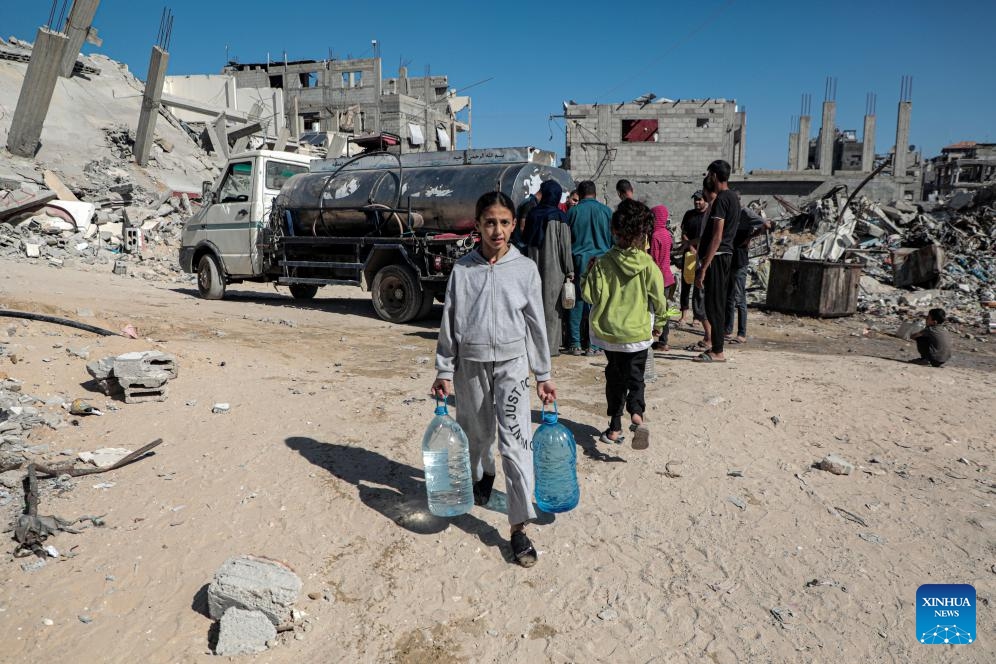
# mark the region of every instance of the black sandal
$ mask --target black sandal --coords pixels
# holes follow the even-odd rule
[[[529,539],[523,531],[517,531],[511,534],[511,549],[516,562],[523,567],[530,568],[537,562],[538,555],[534,547]]]
[[[493,486],[495,479],[495,475],[484,473],[481,479],[473,484],[473,492],[475,505],[481,506],[485,505],[489,502]]]

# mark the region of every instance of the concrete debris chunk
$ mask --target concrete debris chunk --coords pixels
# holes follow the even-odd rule
[[[119,378],[123,375],[132,375],[157,371],[163,371],[167,373],[167,379],[176,379],[178,374],[175,356],[159,351],[141,351],[127,353],[116,357],[114,363],[114,375]]]
[[[854,465],[836,454],[828,454],[816,464],[816,468],[838,475],[848,475],[852,473],[854,469]]]
[[[243,555],[228,559],[217,571],[208,589],[208,605],[210,618],[220,620],[227,610],[233,607],[262,612],[275,627],[292,621],[291,608],[298,598],[302,587],[301,579],[286,565],[275,560],[249,555]]]
[[[178,376],[178,366],[174,355],[157,351],[140,351],[104,358],[87,364],[87,370],[96,380],[98,386],[107,396],[123,390],[125,403],[138,403],[148,401],[164,401],[167,396],[167,382]]]
[[[226,656],[261,653],[267,650],[267,643],[274,640],[278,634],[276,628],[266,615],[260,611],[248,610],[232,607],[225,611],[221,619],[217,645],[215,649],[215,655]]]
[[[132,453],[132,450],[121,448],[103,448],[90,452],[82,452],[78,455],[78,459],[85,463],[89,463],[100,468],[110,467],[128,455]]]

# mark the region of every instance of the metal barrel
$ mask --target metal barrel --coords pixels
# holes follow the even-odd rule
[[[407,214],[400,212],[396,218],[383,208],[411,210],[418,221],[416,231],[426,233],[466,233],[473,229],[476,201],[484,193],[499,190],[508,195],[517,206],[538,189],[543,181],[556,179],[567,194],[574,186],[567,171],[549,165],[526,162],[521,163],[437,165],[401,167],[396,163],[368,168],[354,166],[335,172],[315,172],[296,175],[285,184],[275,202],[275,208],[289,212],[293,235],[326,237],[367,235],[373,233],[385,235],[395,234],[408,229]]]

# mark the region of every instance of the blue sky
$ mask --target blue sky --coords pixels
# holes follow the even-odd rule
[[[412,75],[445,74],[457,90],[489,78],[466,92],[473,97],[474,147],[531,145],[564,153],[563,122],[548,116],[562,112],[562,101],[617,103],[651,92],[666,98],[732,98],[747,109],[747,168],[785,168],[790,117],[798,114],[801,93],[813,95],[813,135],[818,129],[825,77],[837,77],[837,127],[862,130],[866,93],[877,93],[877,153],[887,152],[893,144],[901,76],[913,75],[912,141],[931,157],[943,146],[961,140],[996,142],[996,61],[992,49],[996,1],[817,1],[685,0],[618,5],[618,12],[605,12],[610,3],[459,2],[223,2],[171,0],[175,21],[168,74],[218,73],[227,54],[244,62],[283,58],[312,59],[371,56],[371,39],[379,40],[384,76],[395,76],[399,63],[406,62]],[[164,4],[142,0],[102,0],[95,22],[105,45],[98,51],[125,63],[143,80]],[[51,2],[1,0],[0,34],[33,40],[37,27],[48,20]]]

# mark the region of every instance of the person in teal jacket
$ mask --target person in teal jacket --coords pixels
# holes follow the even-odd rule
[[[620,444],[623,439],[621,422],[624,406],[631,416],[630,430],[634,432],[632,449],[647,449],[650,441],[650,431],[644,421],[645,403],[644,374],[648,351],[656,337],[660,336],[667,319],[663,316],[653,319],[648,306],[659,312],[667,311],[662,273],[645,249],[647,233],[653,228],[654,216],[647,206],[634,200],[623,200],[611,218],[611,228],[617,244],[600,258],[594,259],[582,286],[582,299],[591,304],[590,329],[592,343],[603,349],[607,360],[605,371],[606,385],[607,414],[610,418],[609,427],[601,434],[600,442]]]
[[[582,181],[577,190],[581,200],[569,210],[567,224],[571,231],[572,246],[571,250],[575,268],[574,273],[578,284],[583,279],[590,261],[605,254],[613,244],[610,222],[613,213],[610,208],[596,200],[596,187],[593,181]],[[575,355],[582,355],[581,334],[582,321],[590,314],[590,305],[583,301],[569,311],[568,342],[567,353]],[[592,343],[587,351],[593,355],[597,350]]]

